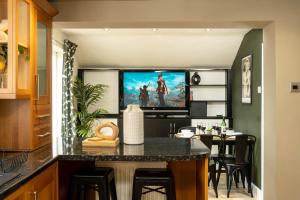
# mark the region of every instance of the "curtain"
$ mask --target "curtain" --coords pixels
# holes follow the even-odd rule
[[[63,51],[63,58],[62,91],[62,135],[66,137],[71,137],[75,136],[75,132],[76,120],[73,111],[72,87],[73,63],[74,65],[74,55],[76,51],[77,45],[68,40],[64,40]]]

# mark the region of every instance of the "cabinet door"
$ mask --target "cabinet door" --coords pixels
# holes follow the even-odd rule
[[[30,195],[28,191],[28,186],[27,184],[23,186],[13,193],[4,199],[7,200],[29,200]]]
[[[33,195],[33,199],[38,200],[57,200],[58,198],[57,187],[58,183],[57,179],[58,181],[57,175],[58,177],[57,168],[57,163],[55,163],[32,180],[32,184],[34,189],[32,193]]]
[[[15,56],[16,62],[16,91],[18,97],[25,97],[29,96],[30,92],[30,14],[31,6],[29,0],[16,0],[16,13],[17,17],[16,22],[16,40],[17,40]]]
[[[9,94],[13,93],[13,81],[12,77],[13,73],[12,56],[13,33],[12,29],[13,25],[13,1],[3,0],[1,0],[0,3],[0,94]]]
[[[35,92],[36,104],[50,104],[51,84],[51,19],[43,12],[37,9],[37,19],[35,27],[36,27],[36,45],[35,76]]]

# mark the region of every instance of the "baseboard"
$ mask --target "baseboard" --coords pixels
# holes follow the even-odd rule
[[[256,199],[257,200],[263,200],[263,194],[261,189],[256,186],[256,185],[252,183],[253,195]]]

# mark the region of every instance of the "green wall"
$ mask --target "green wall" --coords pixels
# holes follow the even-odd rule
[[[233,128],[235,131],[242,132],[248,134],[255,135],[257,138],[257,142],[255,147],[254,162],[254,178],[253,183],[261,189],[261,94],[258,94],[257,90],[258,86],[261,86],[261,74],[262,68],[261,64],[262,54],[262,50],[261,46],[263,39],[263,33],[261,29],[253,29],[245,35],[237,54],[233,64],[231,72],[232,82],[232,106]],[[252,68],[252,104],[241,104],[241,59],[246,56],[252,54],[253,63]]]

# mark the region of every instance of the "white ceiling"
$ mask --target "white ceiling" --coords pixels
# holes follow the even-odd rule
[[[61,31],[67,35],[68,39],[78,44],[78,48],[76,54],[76,59],[80,67],[166,67],[170,68],[183,67],[231,67],[244,35],[250,30],[248,29],[61,29]]]

